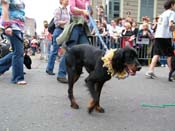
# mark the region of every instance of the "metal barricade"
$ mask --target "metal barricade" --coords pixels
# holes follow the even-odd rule
[[[40,59],[48,60],[48,53],[49,47],[48,49],[49,42],[52,42],[46,39],[42,39],[40,43],[41,55]]]
[[[114,39],[109,36],[106,36],[102,37],[108,49],[115,48],[121,48],[120,43],[120,38],[116,39]],[[105,49],[104,48],[101,43],[98,37],[99,36],[92,35],[88,37],[92,45],[101,49]]]
[[[146,62],[147,60],[147,64],[150,64],[151,60],[151,55],[152,51],[153,41],[152,41],[148,38],[141,38],[137,37],[136,40],[136,49],[138,54],[138,58],[141,60],[145,61]]]
[[[151,60],[153,56],[153,51],[152,51],[154,44],[154,40],[147,38],[143,38],[139,39],[138,36],[135,40],[131,41],[128,42],[128,38],[130,37],[119,37],[118,39],[114,39],[109,36],[105,36],[104,38],[103,36],[103,39],[106,44],[108,48],[108,49],[115,48],[122,48],[126,46],[126,45],[130,45],[130,46],[135,48],[137,52],[138,56],[138,57],[141,62],[142,62],[143,60],[145,65],[149,65],[151,62]],[[103,49],[102,43],[101,45],[99,38],[97,37],[99,36],[90,36],[89,39],[91,41],[92,45],[101,49]],[[160,56],[160,61],[166,61],[166,57],[162,56],[161,58]],[[173,42],[174,50],[175,48],[175,42]]]

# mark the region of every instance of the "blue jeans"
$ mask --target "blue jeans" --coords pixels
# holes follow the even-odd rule
[[[51,50],[52,42],[52,40],[48,40],[48,58],[49,58]]]
[[[58,54],[59,45],[57,44],[56,39],[62,32],[63,30],[60,28],[56,28],[53,33],[53,49],[50,53],[49,59],[48,60],[48,64],[46,70],[49,71],[53,72],[55,61]],[[56,76],[61,77],[65,77],[66,75],[66,67],[64,57],[63,58],[62,57],[60,61],[58,75]]]
[[[13,31],[13,36],[8,37],[10,38],[11,45],[12,43],[12,48],[14,53],[12,57],[12,77],[11,81],[14,83],[16,83],[20,81],[24,80],[24,70],[23,66],[24,56],[23,58],[24,52],[23,36],[23,33],[20,31]]]
[[[10,68],[12,64],[12,60],[13,52],[12,52],[8,54],[7,55],[0,59],[0,74],[2,74],[9,70],[9,68]]]
[[[82,25],[78,25],[74,27],[71,33],[71,35],[69,39],[69,40],[72,42],[68,44],[68,47],[71,47],[78,44],[89,44],[89,41],[86,34],[84,29]]]
[[[66,77],[66,70],[67,72],[66,68],[65,59],[65,55],[62,55],[61,60],[60,58],[59,70],[57,76],[57,77],[61,77],[62,78]]]
[[[32,55],[35,55],[36,51],[36,47],[31,47],[32,51]]]
[[[12,77],[11,79],[12,83],[16,83],[20,81],[24,80],[24,75],[23,62],[24,58],[23,57],[24,51],[23,38],[23,34],[22,32],[17,30],[13,30],[13,34],[12,36],[8,36],[10,40],[12,47],[13,52],[8,54],[8,55],[1,59],[0,60],[0,73],[4,73],[6,71],[10,68],[11,65],[12,67]]]

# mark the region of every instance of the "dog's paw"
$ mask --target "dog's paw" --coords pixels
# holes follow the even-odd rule
[[[104,108],[103,108],[99,106],[95,108],[96,112],[102,113],[106,113],[105,112]]]
[[[89,114],[91,114],[94,108],[88,108],[88,110],[87,110]]]
[[[74,103],[70,105],[72,106],[71,107],[74,109],[79,109],[79,105],[75,103]]]

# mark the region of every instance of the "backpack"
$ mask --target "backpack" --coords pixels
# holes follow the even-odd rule
[[[53,34],[53,33],[55,29],[54,17],[53,17],[50,22],[48,26],[48,32],[52,34]]]
[[[54,21],[54,17],[53,17],[48,25],[48,32],[52,34],[53,34],[54,31],[56,27]],[[60,7],[61,14],[60,12],[60,18],[62,15],[62,9]]]

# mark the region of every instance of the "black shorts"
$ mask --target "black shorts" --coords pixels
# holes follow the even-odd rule
[[[167,56],[173,56],[173,51],[174,49],[172,45],[172,39],[170,38],[156,38],[155,41],[154,48],[153,52],[154,50],[154,55]]]

